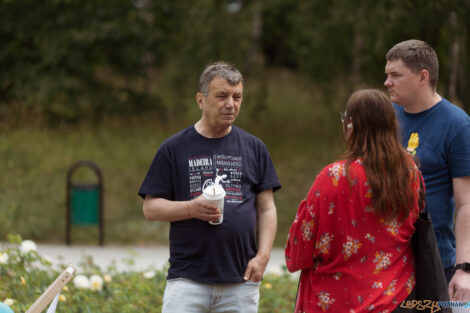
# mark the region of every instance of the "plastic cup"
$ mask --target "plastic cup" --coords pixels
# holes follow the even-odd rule
[[[216,186],[212,185],[205,188],[203,192],[203,195],[206,201],[215,204],[221,212],[221,217],[215,222],[208,221],[212,225],[218,225],[222,223],[223,221],[224,205],[224,201],[226,193],[222,186],[218,185]]]

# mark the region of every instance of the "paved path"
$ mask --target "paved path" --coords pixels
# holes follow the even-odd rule
[[[72,264],[76,265],[80,270],[80,263],[84,261],[87,256],[91,256],[95,265],[99,266],[102,271],[106,271],[108,266],[112,265],[116,266],[117,270],[122,272],[129,271],[144,271],[153,268],[159,270],[168,265],[169,251],[168,246],[151,246],[147,247],[133,246],[106,246],[102,247],[96,246],[73,246],[42,244],[38,244],[38,253],[43,256],[48,257],[54,265],[63,264],[67,265]],[[284,249],[273,249],[270,260],[267,267],[267,272],[276,273],[282,273],[282,267],[284,264]],[[133,260],[133,264],[129,264],[129,260]]]

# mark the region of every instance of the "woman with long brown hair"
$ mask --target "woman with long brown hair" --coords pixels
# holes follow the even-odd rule
[[[410,240],[415,231],[414,225],[419,213],[418,201],[420,184],[420,174],[414,162],[401,145],[398,137],[399,129],[392,104],[384,94],[376,89],[359,90],[352,94],[341,117],[347,148],[343,160],[328,165],[319,173],[305,199],[301,202],[295,219],[290,229],[285,251],[287,267],[292,272],[302,269],[295,312],[391,312],[412,293],[415,284],[414,257]]]

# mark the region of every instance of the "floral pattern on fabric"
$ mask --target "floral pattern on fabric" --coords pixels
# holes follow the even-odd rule
[[[383,294],[389,296],[390,296],[394,295],[396,290],[395,291],[395,286],[397,282],[396,280],[393,280],[384,292]]]
[[[401,225],[396,219],[392,219],[388,220],[381,219],[380,221],[386,225],[386,230],[394,236],[397,236],[399,231],[399,229],[401,226]]]
[[[377,281],[372,284],[372,288],[375,289],[383,288],[383,283],[381,281]]]
[[[335,301],[335,299],[331,297],[331,296],[328,292],[324,291],[320,291],[322,292],[319,292],[317,296],[318,296],[319,302],[317,303],[320,308],[324,311],[326,311]]]
[[[371,241],[369,242],[375,243],[375,235],[374,237],[371,233],[367,233],[365,237],[367,239]]]
[[[352,238],[353,237],[347,236],[347,241],[343,244],[343,248],[344,260],[348,260],[353,254],[357,254],[359,249],[362,245],[362,243],[358,242],[360,241]]]
[[[410,276],[410,277],[406,283],[406,287],[408,292],[411,293],[414,288],[416,284],[415,275],[414,275]]]
[[[334,213],[335,206],[334,202],[331,202],[329,207],[328,214],[331,215]]]
[[[325,167],[317,176],[306,198],[300,203],[295,220],[290,229],[285,249],[287,267],[291,272],[302,270],[295,309],[295,313],[318,313],[322,312],[339,313],[365,312],[378,313],[392,312],[411,292],[415,286],[414,269],[414,256],[410,243],[419,209],[416,200],[411,215],[401,222],[381,220],[375,215],[372,203],[372,192],[367,180],[362,161],[356,160],[351,163],[346,176],[346,161],[340,161]],[[410,189],[416,194],[420,182],[417,180],[410,183]]]
[[[304,241],[308,241],[312,239],[313,235],[312,231],[314,223],[314,222],[312,219],[310,222],[306,222],[306,220],[303,220],[301,230],[303,230],[302,238]]]
[[[326,233],[321,235],[319,240],[316,243],[316,249],[317,249],[323,254],[328,254],[330,250],[331,246],[331,241],[333,240],[334,236],[333,234]]]
[[[338,186],[338,183],[341,177],[346,177],[346,173],[345,169],[344,164],[336,163],[334,163],[332,167],[330,167],[328,172],[328,176],[332,178],[332,181],[334,186]]]
[[[377,251],[375,254],[375,258],[372,262],[377,263],[376,267],[373,273],[376,274],[388,268],[391,263],[391,261],[390,259],[392,255],[391,253],[386,253],[381,251]]]
[[[367,191],[365,195],[365,198],[370,199],[372,196],[372,190],[369,186],[369,183],[367,182],[365,182],[364,185],[367,189]]]
[[[333,276],[335,280],[337,280],[342,279],[340,278],[344,275],[341,273],[335,273]]]

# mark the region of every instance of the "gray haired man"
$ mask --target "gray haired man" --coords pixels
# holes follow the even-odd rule
[[[224,62],[217,62],[207,66],[200,77],[196,100],[202,112],[201,119],[193,125],[168,138],[161,144],[139,191],[139,195],[144,198],[143,211],[147,220],[170,222],[170,265],[163,301],[163,312],[258,312],[259,287],[269,259],[276,230],[277,220],[276,209],[272,193],[281,187],[267,149],[261,140],[233,125],[239,113],[243,96],[243,76],[234,66]],[[206,201],[201,193],[204,185],[208,182],[221,181],[225,190],[223,222],[216,225],[209,223],[218,221],[222,216],[217,206]]]

